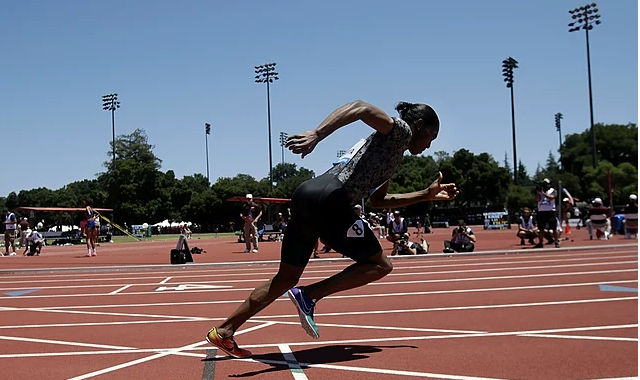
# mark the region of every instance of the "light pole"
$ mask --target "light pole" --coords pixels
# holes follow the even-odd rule
[[[589,34],[589,30],[593,29],[593,25],[598,25],[602,22],[599,20],[601,16],[597,12],[596,3],[592,3],[569,11],[572,16],[571,16],[575,21],[568,24],[570,28],[568,32],[575,32],[584,29],[586,37],[587,57],[588,80],[590,112],[590,124],[592,153],[592,164],[595,169],[596,166],[596,146],[594,124],[592,90],[591,76],[590,57]]]
[[[556,129],[559,134],[559,153],[562,146],[562,139],[561,124],[561,120],[563,117],[562,113],[556,113],[555,116],[555,123]],[[562,158],[560,155],[560,162],[562,162]]]
[[[112,170],[115,170],[116,149],[115,138],[115,130],[114,117],[116,109],[120,108],[120,103],[117,99],[118,93],[113,93],[102,96],[103,104],[103,110],[111,111],[112,121],[112,151],[113,155],[112,160]]]
[[[512,127],[513,146],[514,166],[514,184],[518,185],[517,176],[518,167],[517,160],[516,139],[515,118],[514,98],[513,79],[513,70],[518,67],[518,62],[511,57],[506,58],[508,59],[503,60],[503,74],[506,85],[510,89],[511,97],[511,105]]]
[[[284,132],[280,132],[280,142],[282,154],[282,163],[284,164],[285,161],[284,156],[284,149],[287,137],[288,137],[288,134]]]
[[[208,146],[208,135],[210,135],[211,130],[211,126],[209,123],[205,123],[205,137],[206,157],[207,179],[210,185],[209,167],[209,163]]]
[[[273,83],[274,80],[278,80],[278,73],[275,71],[276,63],[270,63],[262,65],[255,66],[255,83],[266,83],[267,93],[268,119],[268,130],[269,152],[269,159],[270,171],[269,173],[270,189],[273,190],[273,180],[272,173],[273,169],[272,158],[271,125],[270,110],[270,83]]]

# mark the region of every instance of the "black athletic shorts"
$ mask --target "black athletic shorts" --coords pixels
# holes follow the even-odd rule
[[[300,267],[306,267],[318,238],[339,253],[351,258],[357,262],[364,262],[382,250],[379,242],[370,228],[362,219],[358,217],[350,203],[348,195],[340,181],[333,174],[325,174],[302,183],[294,192],[291,201],[291,219],[285,230],[281,252],[281,262]]]
[[[553,231],[557,230],[557,221],[556,216],[554,211],[538,211],[537,214],[537,220],[536,220],[538,228],[541,230],[547,229]]]

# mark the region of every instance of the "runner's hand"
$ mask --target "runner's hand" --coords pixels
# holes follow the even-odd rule
[[[455,184],[453,183],[445,184],[441,184],[443,177],[442,173],[439,171],[439,176],[428,188],[429,191],[428,200],[446,201],[455,199],[459,192]]]
[[[315,131],[308,131],[298,135],[289,136],[286,140],[285,146],[295,154],[301,154],[301,158],[303,158],[314,150],[315,146],[320,142],[320,138]]]

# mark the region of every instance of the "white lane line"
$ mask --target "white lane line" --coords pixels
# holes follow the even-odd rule
[[[0,336],[0,340],[18,341],[36,343],[41,343],[63,345],[81,347],[101,348],[105,349],[122,350],[130,350],[135,348],[119,346],[110,345],[106,345],[86,343],[66,341],[55,340],[41,339],[22,337],[6,336]]]
[[[397,281],[393,281],[375,282],[366,285],[370,286],[384,285],[407,284],[429,283],[448,282],[477,281],[512,279],[550,277],[598,274],[610,274],[615,273],[638,272],[638,268],[631,269],[606,270],[594,271],[570,272],[513,275],[499,276],[448,278],[440,279]],[[64,289],[73,289],[107,287],[112,287],[121,285],[126,286],[125,284],[94,284],[90,285],[70,285],[62,286],[40,287],[39,290]],[[214,284],[222,283],[226,284],[230,282],[227,280],[207,280],[203,281],[190,281],[187,285]],[[244,283],[263,282],[269,279],[265,278],[234,280],[233,283]],[[134,284],[129,284],[129,286],[154,286],[159,285],[156,283],[138,283]],[[327,277],[302,277],[301,280],[321,280]],[[30,289],[33,287],[23,287],[19,288],[5,288],[0,290],[21,290]],[[422,274],[430,274],[430,272],[423,272]]]
[[[493,309],[535,306],[551,306],[594,303],[607,302],[638,301],[638,296],[633,297],[608,298],[600,299],[588,299],[557,301],[511,304],[460,306],[442,307],[423,309],[394,309],[388,310],[356,311],[332,313],[316,313],[317,316],[368,315],[425,312],[473,310]],[[125,325],[131,324],[162,323],[180,322],[181,323],[192,322],[215,321],[221,321],[227,319],[223,317],[203,318],[196,319],[196,318],[184,319],[148,321],[127,321],[109,322],[54,324],[20,325],[0,326],[0,329],[36,328],[59,327],[94,326]],[[248,321],[258,323],[273,318],[281,319],[284,318],[298,318],[297,314],[289,315],[261,315],[255,316]],[[283,299],[281,300],[289,302],[288,300]]]
[[[79,311],[77,310],[63,310],[49,309],[43,310],[36,308],[25,308],[20,310],[37,312],[41,312],[69,314],[93,315],[108,316],[135,317],[153,318],[176,319],[185,320],[183,319],[204,320],[200,317],[182,316],[168,315],[146,314],[128,313],[106,312]]]
[[[109,293],[109,295],[112,295],[120,293],[122,291],[127,289],[133,285],[130,284],[128,285],[122,286],[122,287],[116,290]]]
[[[345,371],[393,375],[437,379],[460,380],[504,380],[497,378],[477,377],[465,375],[439,374],[435,373],[422,372],[376,368],[348,366],[325,364],[299,363],[299,366],[307,368],[319,368]],[[233,359],[235,360],[260,362],[272,365],[286,365],[290,363],[281,361],[260,359],[256,360],[250,359]],[[294,379],[298,379],[295,376]]]
[[[598,274],[621,273],[638,272],[638,269],[622,269],[620,270],[580,272],[572,272],[545,274],[538,274],[514,276],[503,276],[483,277],[461,278],[442,279],[428,280],[416,280],[415,283],[425,282],[460,282],[473,281],[496,280],[515,278],[526,278],[547,277],[564,276],[579,275]],[[129,304],[115,304],[93,305],[54,306],[37,308],[41,310],[54,309],[58,310],[67,309],[117,308],[138,307],[165,306],[198,305],[205,305],[221,303],[226,303],[243,302],[243,300],[232,300],[228,301],[202,301],[180,302],[137,303]],[[387,282],[384,284],[397,284],[414,283],[413,281],[401,281],[397,282]],[[377,285],[381,283],[376,282],[367,285]]]
[[[637,264],[637,255],[628,255],[618,256],[618,254],[638,253],[637,249],[616,252],[616,255],[608,256],[598,253],[590,253],[584,257],[575,257],[575,254],[555,255],[550,260],[548,255],[520,257],[511,257],[515,260],[504,261],[505,257],[483,257],[483,261],[478,263],[478,257],[469,259],[456,258],[456,264],[441,264],[441,260],[413,260],[406,266],[395,264],[393,268],[396,272],[400,270],[410,270],[426,268],[430,269],[451,267],[470,266],[509,265],[516,264],[539,263],[604,260],[627,258],[635,258]],[[270,270],[262,266],[261,268],[240,268],[232,269],[216,268],[205,270],[198,270],[189,268],[189,273],[181,276],[175,275],[174,278],[181,279],[208,277],[250,276],[254,275],[267,276],[275,275],[276,269]],[[17,276],[15,281],[0,281],[0,284],[38,283],[45,282],[86,282],[89,276],[85,273],[81,274],[58,275],[51,279],[42,279],[43,274],[38,274],[39,280],[23,280],[25,275]],[[126,272],[129,277],[103,278],[99,281],[128,281],[136,279],[155,280],[161,278],[162,274],[184,273],[184,271],[179,272],[171,271],[164,272],[160,271],[154,271],[155,276],[149,276],[149,270],[142,272]],[[332,265],[313,265],[304,273],[321,273],[332,272],[345,266],[344,264],[334,264]],[[122,273],[91,273],[91,279],[95,280],[97,276],[109,276],[122,275]],[[234,272],[226,274],[203,274],[212,272]],[[67,277],[83,277],[78,279],[63,279]],[[541,260],[524,260],[537,257]],[[313,270],[318,268],[329,268],[326,270]],[[251,273],[237,273],[243,271],[247,272],[256,271]]]
[[[163,350],[157,354],[124,363],[89,373],[69,379],[70,380],[81,380],[90,378],[115,371],[135,365],[143,363],[187,350],[200,347],[208,344],[209,343],[205,340],[181,347],[167,350]],[[239,335],[266,327],[271,326],[273,323],[268,322],[263,324],[242,330],[238,331],[234,335]]]
[[[292,373],[294,380],[308,380],[308,379],[295,356],[292,352],[289,346],[285,345],[278,345],[278,347],[281,352],[282,353],[286,363],[290,369]]]
[[[171,281],[172,277],[168,277],[166,278],[160,282],[158,283],[161,284],[166,284],[170,279]]]
[[[51,298],[62,298],[85,297],[90,297],[109,296],[109,294],[103,293],[88,293],[86,294],[66,294],[34,295],[30,295],[20,296],[19,299]],[[195,289],[191,290],[189,289],[172,291],[168,290],[163,291],[162,294],[187,293],[210,292],[223,292],[246,291],[251,291],[255,288],[212,288],[208,289]],[[156,294],[159,292],[151,291],[146,291],[144,292],[129,292],[125,294],[125,296],[136,295],[143,295]],[[405,274],[408,275],[442,274],[444,272],[427,272],[423,273],[417,273]],[[6,297],[0,297],[0,299],[17,299],[14,297],[8,296]],[[466,272],[485,271],[485,268],[481,270],[472,270]],[[619,262],[618,264],[629,263],[627,262]],[[593,264],[578,264],[581,265],[595,265]],[[455,272],[446,272],[450,274]],[[514,268],[506,268],[510,270]],[[495,271],[492,268],[491,271]]]
[[[518,336],[527,337],[555,338],[565,339],[588,340],[594,340],[615,341],[619,341],[638,342],[638,338],[615,337],[597,336],[591,336],[569,335],[565,335],[543,334],[523,334]]]
[[[362,339],[347,340],[325,341],[318,340],[289,343],[274,343],[247,345],[243,345],[243,347],[250,348],[267,348],[278,347],[279,345],[296,346],[312,346],[321,345],[359,343],[369,343],[389,341],[399,341],[404,340],[411,341],[420,340],[443,339],[508,336],[516,336],[530,334],[539,334],[569,332],[584,331],[595,331],[615,329],[637,328],[639,324],[626,324],[622,325],[615,325],[593,326],[553,329],[525,331],[515,331],[475,334],[434,335],[424,336],[416,336]],[[0,359],[5,358],[48,357],[117,354],[138,353],[154,353],[180,350],[180,348],[150,348],[146,349],[120,350],[96,351],[81,351],[37,353],[0,354]],[[209,347],[201,347],[197,346],[190,349],[190,351],[211,349]],[[267,323],[251,327],[252,330],[267,327]],[[247,332],[246,330],[239,331],[236,335]],[[201,355],[198,357],[204,357],[207,355]]]
[[[499,332],[475,334],[429,335],[431,336],[375,338],[327,341],[318,340],[301,342],[277,343],[256,344],[250,345],[244,345],[245,348],[264,348],[277,346],[279,344],[285,344],[289,346],[308,346],[327,345],[384,342],[408,340],[428,340],[443,339],[489,337],[516,336],[530,334],[540,334],[560,332],[588,331],[627,328],[636,328],[639,324],[630,324],[626,325],[594,326],[589,327],[567,328],[540,330]]]
[[[459,306],[457,307],[442,307],[414,309],[392,310],[375,310],[363,312],[363,311],[338,312],[330,313],[315,313],[313,317],[322,316],[334,316],[359,315],[393,314],[411,312],[423,312],[469,310],[496,309],[508,308],[526,307],[579,304],[633,300],[638,300],[637,296],[632,297],[605,298],[601,299],[586,299],[563,301],[555,301],[509,304],[487,305]],[[282,315],[258,315],[253,317],[253,320],[259,320],[277,318],[298,318],[298,314],[286,314]]]
[[[342,324],[322,323],[315,323],[321,327],[329,327],[350,328],[363,329],[386,330],[404,331],[423,332],[448,333],[455,333],[457,334],[462,333],[475,334],[486,333],[486,331],[470,330],[462,330],[440,329],[418,328],[399,327],[393,326],[383,326],[361,325]],[[299,322],[281,321],[273,321],[277,324],[299,325]]]

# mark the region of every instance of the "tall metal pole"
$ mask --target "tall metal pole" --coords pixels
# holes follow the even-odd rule
[[[269,151],[269,161],[270,169],[269,173],[270,185],[270,189],[273,190],[273,177],[272,170],[273,172],[272,153],[272,143],[271,128],[270,105],[270,90],[269,81],[268,79],[266,83],[267,84],[267,88],[268,122],[268,129]]]
[[[205,136],[206,156],[206,165],[207,175],[207,179],[210,185],[209,165],[208,142],[208,136],[210,133],[210,125],[209,123],[205,123]]]
[[[115,170],[116,164],[116,155],[115,134],[115,124],[114,120],[115,116],[115,108],[111,107],[112,119],[112,145],[113,143],[112,151],[113,155],[112,160],[112,164],[113,170]]]
[[[255,74],[256,72],[255,81],[257,83],[262,83],[266,82],[267,88],[267,95],[268,117],[269,162],[270,167],[269,174],[270,189],[273,190],[273,171],[272,148],[271,127],[270,104],[270,82],[272,82],[279,79],[278,74],[275,70],[276,63],[270,63],[262,65],[255,66]]]
[[[559,134],[559,146],[560,162],[562,165],[562,157],[561,153],[562,143],[561,121],[563,117],[562,113],[556,113],[555,116],[555,125],[557,130]]]
[[[502,62],[504,81],[506,82],[506,86],[510,88],[511,104],[512,128],[513,147],[514,163],[513,174],[514,172],[514,184],[517,185],[518,183],[518,165],[517,156],[515,124],[515,107],[514,103],[513,74],[513,70],[518,67],[518,62],[511,57],[509,57]]]
[[[596,168],[596,143],[594,125],[593,103],[592,92],[592,84],[591,73],[590,58],[589,35],[589,27],[585,28],[586,36],[587,57],[588,75],[589,98],[590,112],[590,126],[591,134],[592,156],[592,164],[593,168]]]
[[[582,29],[585,30],[587,53],[588,84],[589,90],[590,124],[591,139],[592,159],[592,166],[596,168],[596,144],[594,123],[593,108],[592,85],[591,74],[590,55],[589,32],[595,25],[598,25],[601,23],[596,3],[592,3],[569,11],[574,21],[567,25],[570,27],[569,32],[576,32]]]
[[[518,171],[517,160],[516,137],[515,117],[514,94],[514,89],[512,84],[510,88],[511,101],[511,105],[512,127],[512,139],[513,143],[514,171],[514,184],[517,185],[518,183],[518,174],[517,176]]]

